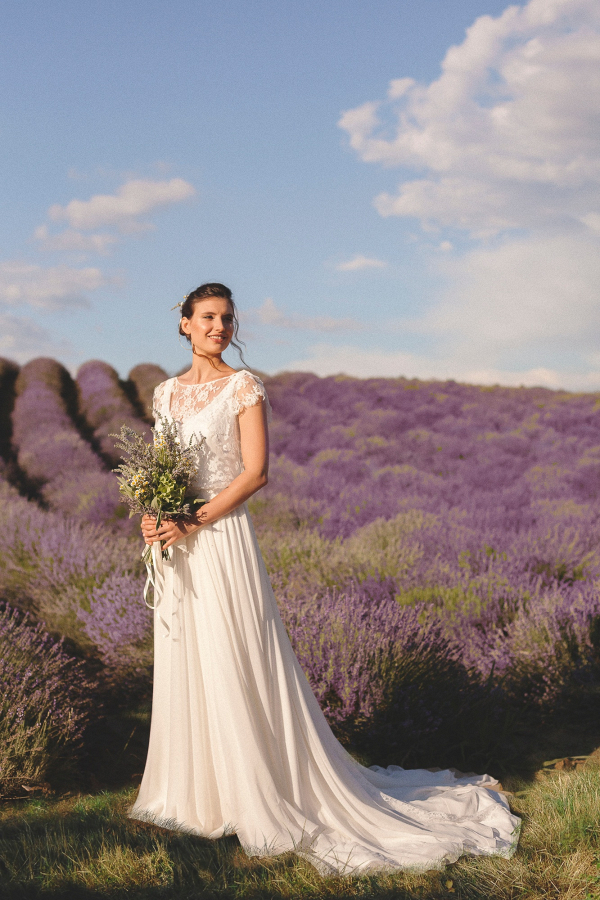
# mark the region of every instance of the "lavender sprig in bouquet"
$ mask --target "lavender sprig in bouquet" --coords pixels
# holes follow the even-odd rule
[[[136,514],[156,516],[156,528],[158,529],[163,518],[176,519],[188,517],[194,508],[206,502],[202,499],[189,497],[190,486],[196,471],[196,453],[204,438],[192,435],[187,446],[182,446],[176,424],[159,415],[160,429],[152,428],[154,438],[153,443],[147,443],[141,435],[123,424],[120,435],[110,435],[118,439],[114,445],[123,451],[123,462],[114,471],[118,473],[120,499],[130,507],[130,517]],[[148,544],[141,558],[148,564],[151,558],[152,547]],[[169,550],[162,549],[163,559],[170,559]]]

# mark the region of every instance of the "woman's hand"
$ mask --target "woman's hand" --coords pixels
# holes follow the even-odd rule
[[[176,520],[163,518],[160,527],[156,530],[156,516],[144,515],[141,522],[142,533],[146,544],[151,544],[157,541],[163,541],[162,549],[167,549],[175,543],[191,534],[199,528],[199,525],[190,520],[180,519]]]
[[[144,515],[141,520],[141,525],[142,535],[146,544],[150,544],[159,539],[157,535],[155,527],[156,523],[156,516]]]

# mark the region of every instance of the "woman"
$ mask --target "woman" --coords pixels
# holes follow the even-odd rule
[[[403,868],[422,870],[444,866],[464,853],[511,855],[516,845],[519,822],[489,776],[457,777],[451,772],[360,767],[335,739],[298,664],[283,626],[246,505],[248,498],[267,483],[268,449],[267,426],[269,403],[261,380],[247,371],[234,371],[220,356],[237,335],[236,309],[229,289],[220,284],[204,284],[189,295],[181,307],[180,332],[192,343],[192,367],[185,375],[165,381],[155,391],[155,411],[179,423],[184,442],[194,433],[200,441],[196,490],[207,502],[187,521],[164,521],[156,530],[156,520],[147,516],[141,521],[144,540],[152,545],[157,573],[153,709],[148,760],[132,817],[214,838],[233,832],[250,855],[272,855],[294,849],[324,873]],[[159,540],[172,549],[172,559],[164,563],[158,550]]]

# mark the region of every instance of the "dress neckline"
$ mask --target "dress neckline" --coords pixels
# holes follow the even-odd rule
[[[187,384],[180,382],[178,376],[174,377],[175,384],[184,387],[195,387],[206,386],[232,377],[239,373],[236,371],[226,376],[206,382],[202,383],[191,384]]]

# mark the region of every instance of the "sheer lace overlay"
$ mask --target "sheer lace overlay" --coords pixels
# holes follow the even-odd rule
[[[176,377],[162,383],[155,389],[153,407],[156,418],[159,414],[176,422],[180,428],[182,441],[187,444],[194,434],[200,442],[197,459],[197,475],[193,488],[197,496],[209,499],[225,488],[243,469],[239,432],[239,417],[246,409],[259,403],[264,403],[268,420],[270,416],[270,406],[262,381],[250,372],[242,370],[231,375],[205,384],[189,385],[182,384]]]

